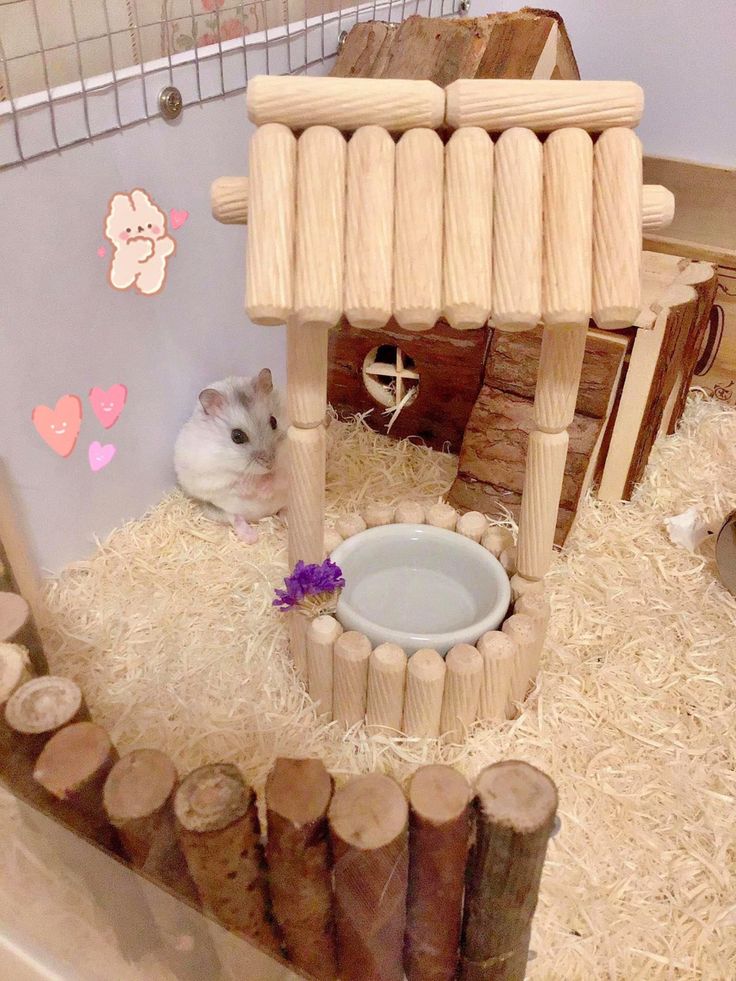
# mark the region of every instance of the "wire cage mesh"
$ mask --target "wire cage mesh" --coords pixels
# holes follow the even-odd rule
[[[183,106],[209,101],[243,89],[255,74],[324,73],[335,60],[341,38],[357,21],[380,20],[397,23],[411,15],[446,16],[464,12],[467,0],[382,0],[350,5],[340,0],[83,0],[0,0],[0,169],[28,161],[163,114],[159,96],[168,85],[177,89]]]

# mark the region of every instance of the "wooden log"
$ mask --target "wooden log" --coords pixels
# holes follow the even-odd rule
[[[384,643],[374,649],[369,659],[366,719],[367,726],[389,729],[397,733],[401,732],[406,679],[407,659],[405,652],[400,646],[390,643]]]
[[[514,128],[503,134],[496,143],[494,155],[493,250],[492,285],[492,325],[500,330],[528,330],[536,326],[541,318],[543,154],[541,142],[529,129]]]
[[[557,789],[550,778],[526,762],[510,760],[494,764],[481,771],[474,788],[475,840],[468,864],[460,972],[460,981],[523,981],[527,964],[532,918],[536,907],[540,880],[550,834],[553,828],[557,807]]]
[[[445,660],[433,649],[421,649],[413,654],[408,660],[406,688],[402,729],[407,736],[429,738],[439,737],[446,669]]]
[[[341,624],[332,616],[322,615],[308,622],[306,646],[310,697],[314,701],[317,715],[326,717],[326,721],[331,721],[333,716],[333,660],[335,643],[343,631]]]
[[[429,764],[416,771],[409,784],[410,826],[410,859],[407,904],[407,924],[404,948],[404,964],[408,981],[452,981],[456,975],[461,927],[464,878],[470,838],[469,811],[470,788],[466,779],[450,766]]]
[[[78,685],[68,678],[46,675],[31,680],[22,685],[11,695],[5,707],[5,719],[10,729],[23,737],[22,744],[27,749],[27,754],[35,757],[39,754],[48,740],[56,731],[73,722],[88,720],[89,714]]]
[[[469,511],[459,516],[457,521],[456,530],[458,533],[476,542],[480,543],[488,527],[488,519],[481,512],[475,511]]]
[[[292,317],[287,327],[287,410],[290,423],[298,429],[316,428],[324,424],[327,408],[328,328],[320,326],[298,326]]]
[[[270,124],[257,129],[250,142],[249,227],[246,270],[246,311],[253,323],[269,325],[286,323],[293,309],[293,274],[296,189],[296,138],[286,126]]]
[[[526,592],[514,601],[514,613],[528,615],[539,624],[543,637],[546,633],[551,615],[551,607],[548,595],[544,590]]]
[[[106,731],[92,722],[83,721],[66,726],[53,735],[46,743],[35,764],[33,777],[49,794],[49,811],[78,833],[111,850],[117,850],[117,837],[107,818],[103,803],[103,789],[105,781],[118,755]]]
[[[292,570],[298,560],[317,564],[322,563],[324,535],[326,434],[323,426],[307,429],[299,429],[290,425],[287,435],[290,455],[288,509],[289,517],[288,540],[289,565]]]
[[[596,142],[594,155],[593,280],[593,317],[600,328],[614,330],[628,327],[635,322],[641,306],[642,221],[642,155],[641,144],[636,134],[628,129],[616,128],[601,135]]]
[[[4,706],[10,696],[23,684],[31,679],[30,662],[28,651],[21,645],[3,642],[0,646],[0,709]]]
[[[515,127],[522,127],[537,132],[546,133],[566,127],[576,127],[595,133],[614,127],[632,127],[637,125],[642,115],[644,98],[642,89],[635,83],[627,81],[586,81],[507,79],[459,79],[446,88],[446,124],[452,128],[471,126],[480,127],[490,132],[499,132]]]
[[[29,621],[30,615],[30,609],[27,603],[20,595],[10,592],[0,592],[0,643],[13,640]]]
[[[343,539],[349,538],[367,529],[366,523],[362,516],[358,514],[348,514],[338,519],[335,526],[338,533],[342,535]]]
[[[410,129],[400,139],[396,147],[395,174],[395,206],[393,316],[404,330],[423,331],[431,329],[439,318],[442,308],[443,203],[444,153],[442,141],[435,131],[427,129]]]
[[[342,981],[403,981],[402,951],[406,917],[406,902],[408,867],[408,806],[400,787],[389,777],[376,773],[353,778],[335,793],[328,813],[334,862],[333,881],[339,976]]]
[[[363,517],[366,527],[370,528],[388,525],[393,522],[394,512],[393,506],[387,504],[373,503],[369,503],[363,510]]]
[[[307,636],[309,624],[309,618],[295,610],[287,612],[288,622],[289,646],[289,654],[297,674],[303,682],[308,683],[308,667]]]
[[[593,145],[590,135],[578,127],[551,132],[544,144],[543,240],[542,319],[546,326],[579,324],[587,329],[591,311]],[[580,353],[580,362],[586,344],[583,337]]]
[[[394,513],[394,522],[399,523],[422,524],[425,522],[425,509],[421,504],[411,501],[402,501],[397,506]]]
[[[255,124],[280,123],[297,130],[316,125],[330,125],[347,132],[372,124],[393,132],[401,132],[416,127],[439,128],[444,121],[445,92],[429,81],[343,78],[316,76],[263,75],[250,79],[246,99],[249,119]]]
[[[515,574],[511,577],[510,582],[512,593],[512,600],[515,604],[520,597],[531,593],[544,591],[544,580],[528,580],[517,574]]]
[[[551,433],[536,431],[530,434],[527,453],[527,463],[519,524],[518,549],[518,572],[526,579],[542,579],[548,570],[552,555],[557,517],[569,439],[567,432]]]
[[[492,303],[491,284],[493,193],[493,143],[485,132],[479,128],[468,127],[454,132],[445,147],[444,251],[443,280],[443,312],[450,324],[457,330],[481,328],[489,319]]]
[[[249,180],[247,176],[223,176],[212,182],[210,189],[210,200],[212,217],[219,222],[225,224],[247,224],[248,218]]]
[[[267,779],[265,792],[268,835],[266,852],[273,909],[288,956],[300,970],[321,981],[333,981],[338,975],[331,892],[327,813],[333,790],[333,780],[320,760],[278,758]]]
[[[503,551],[514,544],[513,532],[508,528],[503,526],[491,525],[484,533],[480,543],[498,559]]]
[[[177,772],[169,757],[157,749],[138,749],[126,754],[112,767],[104,786],[103,801],[108,818],[117,831],[127,857],[135,868],[195,908],[202,906],[176,837],[173,808],[173,799],[177,784]],[[220,971],[219,961],[205,921],[200,922],[178,904],[174,905],[157,891],[146,890],[145,901],[165,946],[166,959],[175,976],[197,981],[206,977],[217,977]]]
[[[517,644],[519,652],[519,659],[512,676],[512,696],[514,701],[519,703],[524,701],[530,688],[535,682],[539,666],[540,638],[544,638],[541,628],[538,622],[523,614],[514,613],[502,624],[502,632],[511,638]]]
[[[173,763],[167,755],[156,749],[139,749],[126,754],[114,764],[105,782],[103,796],[104,806],[109,820],[116,829],[128,857],[135,866],[141,868],[145,865],[153,844],[159,836],[171,831],[171,805],[177,782],[177,773]]]
[[[654,231],[666,227],[672,223],[675,213],[675,196],[668,188],[657,184],[644,184],[642,190],[642,229],[644,233]]]
[[[426,513],[426,520],[429,525],[451,531],[455,530],[458,518],[457,511],[449,505],[442,502],[429,506]]]
[[[364,720],[367,699],[368,664],[371,653],[371,644],[366,636],[356,631],[346,631],[337,638],[334,645],[333,672],[333,717],[343,728],[349,728]]]
[[[203,907],[229,929],[242,934],[267,950],[279,951],[280,945],[272,920],[255,793],[245,782],[237,768],[229,764],[209,764],[193,770],[182,782],[175,794],[174,805],[179,840]]]
[[[348,143],[345,242],[345,276],[343,306],[347,319],[353,327],[374,329],[383,327],[390,317],[392,308],[392,271],[393,261],[395,146],[385,129],[372,126],[358,129]]]
[[[468,644],[457,644],[447,654],[445,660],[446,670],[440,724],[440,733],[452,742],[459,743],[465,738],[470,727],[477,717],[482,681],[483,666],[482,659],[476,648]]]
[[[513,697],[514,678],[518,677],[520,681],[523,676],[520,663],[520,651],[517,643],[510,633],[496,630],[485,633],[478,641],[477,648],[482,660],[483,671],[478,713],[478,718],[483,721],[501,722],[513,716]]]
[[[342,315],[344,252],[345,198],[347,144],[341,133],[331,126],[312,126],[304,131],[297,142],[297,197],[294,296],[294,317],[297,327],[316,326],[327,328],[335,326]],[[324,374],[326,386],[326,341],[324,355]]]

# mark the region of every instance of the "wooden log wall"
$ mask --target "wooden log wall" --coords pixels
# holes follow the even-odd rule
[[[87,719],[82,693],[66,678],[42,678],[44,697],[36,695],[37,681],[22,682],[26,662],[15,645],[0,645],[0,678],[6,730],[25,750],[11,755],[7,737],[0,746],[0,771],[5,778],[23,763],[40,791],[30,801],[78,835],[128,859],[133,869],[277,959],[320,981],[402,981],[449,981],[459,969],[466,977],[492,977],[477,970],[480,953],[512,944],[518,977],[522,977],[545,851],[556,808],[556,791],[550,779],[524,763],[498,764],[482,772],[474,788],[450,766],[427,765],[414,773],[406,795],[394,780],[378,773],[350,778],[338,789],[319,759],[277,759],[265,785],[266,844],[264,848],[255,793],[234,765],[219,763],[199,767],[180,780],[171,760],[158,749],[138,749],[120,758],[105,729]],[[136,960],[150,949],[145,939],[158,938],[152,951],[162,956],[178,978],[219,977],[220,964],[205,924],[193,923],[155,894],[135,895],[136,882],[114,898],[99,879],[94,884],[98,902],[107,909],[124,955]],[[501,848],[507,812],[513,814],[513,865],[499,886],[493,849]],[[148,908],[154,926],[141,919],[133,936],[115,915],[114,902],[125,902],[127,924],[133,911]],[[500,899],[513,892],[514,913],[489,919],[484,902]],[[530,603],[528,621],[548,615],[543,601]],[[476,813],[476,847],[471,851],[471,814]],[[474,648],[466,648],[460,660],[482,658]],[[11,782],[11,790],[23,793],[23,783]],[[464,706],[462,696],[451,705]]]

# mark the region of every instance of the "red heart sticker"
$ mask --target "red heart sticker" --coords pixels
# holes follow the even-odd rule
[[[81,428],[82,410],[82,403],[77,395],[65,395],[58,400],[54,410],[45,405],[39,405],[34,408],[32,414],[33,424],[40,436],[52,450],[62,457],[68,457],[73,451]]]

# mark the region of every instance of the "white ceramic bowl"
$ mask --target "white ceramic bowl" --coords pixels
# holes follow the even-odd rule
[[[509,578],[499,561],[483,547],[459,534],[427,525],[393,524],[366,530],[348,539],[335,549],[330,558],[342,568],[346,584],[338,602],[337,617],[345,629],[359,631],[368,636],[374,646],[386,642],[398,643],[409,655],[424,647],[433,648],[443,655],[457,643],[476,643],[482,634],[499,626],[507,613],[511,597]]]

